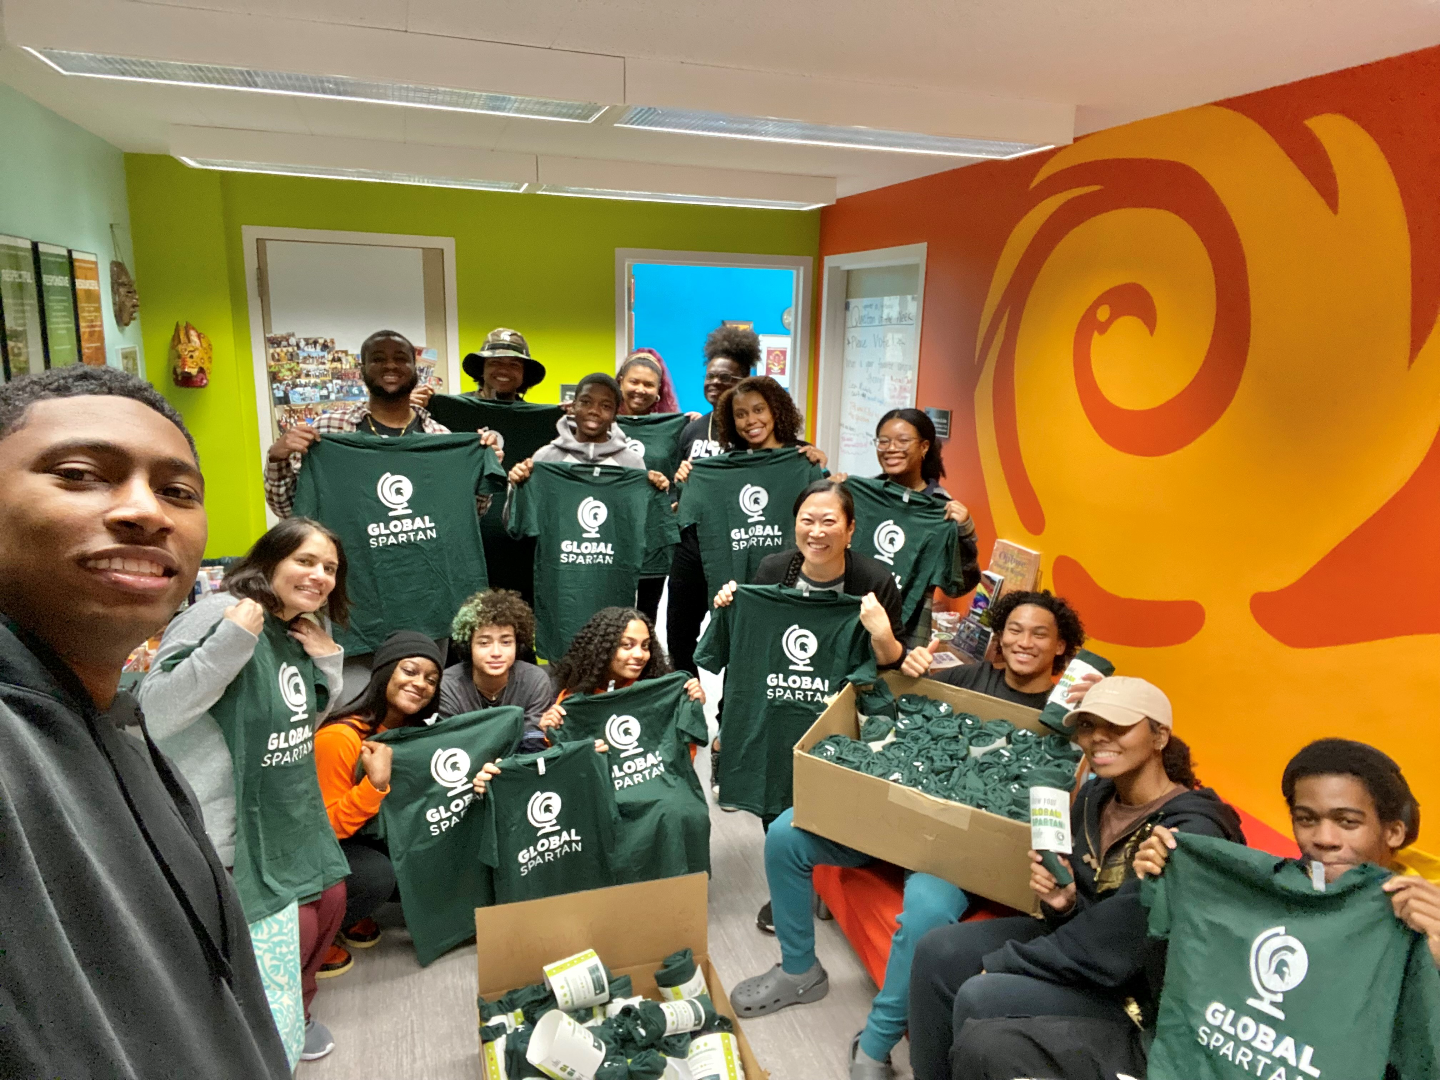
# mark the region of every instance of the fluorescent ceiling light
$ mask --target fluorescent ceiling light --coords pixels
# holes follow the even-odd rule
[[[101,54],[50,49],[37,49],[25,46],[25,50],[65,75],[237,90],[294,96],[337,99],[433,109],[587,123],[594,121],[606,109],[604,105],[537,98],[452,88],[299,73],[278,72],[228,66],[130,58]]]
[[[208,158],[194,158],[177,155],[179,160],[192,168],[313,178],[352,180],[371,182],[490,191],[523,192],[528,185],[521,182],[500,181],[424,175],[376,170],[250,162]]]
[[[698,110],[632,106],[621,117],[614,126],[698,135],[862,149],[949,156],[1004,159],[1050,148],[1045,144],[953,137],[852,126],[829,125],[782,119],[723,114]]]
[[[747,208],[797,210],[810,210],[819,208],[826,204],[801,201],[674,193],[649,192],[575,186],[541,185],[536,190],[538,194],[631,201],[659,202]]]

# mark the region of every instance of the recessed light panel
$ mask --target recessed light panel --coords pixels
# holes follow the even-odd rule
[[[777,200],[655,192],[647,192],[585,187],[550,185],[543,185],[536,189],[538,194],[603,199],[766,209],[805,210],[816,209],[825,204],[785,200]]]
[[[421,186],[493,191],[522,192],[527,188],[526,183],[432,176],[376,170],[236,161],[220,159],[179,157],[181,161],[192,167],[212,170],[316,178],[351,180]]]
[[[588,123],[604,112],[604,105],[518,96],[461,89],[358,79],[342,76],[322,76],[225,66],[130,58],[101,54],[25,47],[28,51],[66,75],[226,89],[294,96],[340,99],[430,109]]]
[[[724,114],[697,110],[631,106],[614,126],[698,135],[861,149],[961,157],[1004,159],[1048,148],[1045,144],[941,136],[854,126],[825,125],[792,120]]]

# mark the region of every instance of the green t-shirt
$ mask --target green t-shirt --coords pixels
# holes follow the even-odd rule
[[[672,481],[681,459],[679,437],[690,420],[685,413],[672,414],[652,414],[639,416],[617,415],[616,421],[625,433],[632,448],[643,454],[647,470],[658,471]],[[673,559],[674,543],[647,552],[646,561],[641,570],[642,576],[667,576]]]
[[[285,624],[268,612],[252,657],[209,711],[221,729],[231,756],[236,805],[236,841],[233,877],[248,923],[254,923],[280,912],[293,901],[304,903],[349,876],[349,864],[329,824],[313,758],[316,717],[329,699],[328,683]],[[195,650],[189,648],[167,659],[166,668],[171,668]]]
[[[589,744],[573,743],[534,754],[504,758],[483,802],[480,859],[494,870],[495,901],[502,904],[615,885],[611,861],[619,825],[619,817],[606,759]]]
[[[563,742],[606,740],[610,748],[607,757],[622,822],[612,860],[618,884],[710,871],[708,804],[690,758],[690,743],[704,744],[709,735],[702,704],[690,699],[683,686],[692,676],[686,672],[677,672],[609,692],[573,695],[564,699],[565,723],[555,731]]]
[[[552,662],[559,660],[580,628],[596,611],[608,606],[634,606],[637,584],[648,548],[677,538],[668,498],[650,483],[645,470],[603,465],[537,462],[530,478],[514,490],[509,527],[513,535],[538,537],[534,577],[538,654]]]
[[[1221,840],[1181,833],[1163,875],[1142,882],[1141,900],[1149,910],[1149,935],[1169,941],[1164,985],[1148,1070],[1149,1080],[1313,1080],[1380,1080],[1390,1062],[1405,1080],[1440,1077],[1440,978],[1423,936],[1409,930],[1396,917],[1389,897],[1379,886],[1391,874],[1371,864],[1351,870],[1321,893],[1314,889],[1306,866]]]
[[[341,536],[349,566],[347,589],[351,602],[350,627],[337,627],[336,639],[351,655],[372,652],[389,633],[402,628],[437,638],[446,638],[455,612],[469,595],[488,586],[474,495],[504,490],[505,475],[494,455],[474,434],[416,434],[396,439],[358,433],[324,434],[308,453],[298,477],[294,514],[319,520]]]
[[[696,663],[713,673],[725,669],[721,764],[719,769],[720,801],[762,816],[778,815],[793,802],[793,747],[825,707],[825,699],[839,692],[847,682],[871,683],[878,673],[869,635],[859,621],[860,598],[828,591],[805,593],[778,585],[756,586],[740,585],[730,605],[712,610],[710,623],[696,650]]]
[[[495,902],[491,869],[478,859],[482,830],[481,814],[475,811],[472,779],[484,763],[506,757],[516,749],[524,730],[524,711],[516,706],[503,706],[444,718],[429,726],[410,726],[379,732],[372,739],[392,746],[393,756],[390,790],[382,802],[379,815],[396,874],[407,926],[411,934],[418,962],[424,967],[456,945],[475,937],[474,909]]]
[[[845,482],[855,501],[855,530],[851,549],[880,561],[891,570],[902,599],[902,622],[908,627],[934,588],[951,585],[958,532],[955,526],[944,519],[946,500],[908,489],[889,480],[851,477]]]
[[[658,471],[672,480],[680,461],[680,435],[689,422],[689,417],[683,413],[635,415],[617,415],[615,419],[626,435],[631,447],[643,454],[647,469]]]
[[[794,529],[793,502],[809,483],[824,476],[826,472],[791,446],[769,450],[741,450],[693,461],[690,476],[681,487],[678,524],[681,529],[696,525],[706,581],[713,592],[732,579],[741,584],[750,582],[761,560],[793,543]]]
[[[535,404],[522,401],[506,402],[482,399],[467,395],[434,395],[427,409],[435,420],[455,432],[473,432],[485,427],[498,432],[504,440],[504,461],[507,466],[512,466],[531,457],[536,451],[556,438],[556,424],[564,412],[558,405]],[[502,519],[503,499],[495,499],[480,523],[486,552],[493,565],[501,561],[497,557],[511,552],[516,544],[506,531]]]

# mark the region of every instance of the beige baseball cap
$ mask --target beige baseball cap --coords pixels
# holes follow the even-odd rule
[[[1120,726],[1132,726],[1148,718],[1173,731],[1173,719],[1171,705],[1165,694],[1157,687],[1145,680],[1136,677],[1113,676],[1102,679],[1091,686],[1077,707],[1066,715],[1065,723],[1072,726],[1080,715],[1088,714]]]

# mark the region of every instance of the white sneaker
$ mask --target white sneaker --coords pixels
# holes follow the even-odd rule
[[[302,1061],[313,1061],[324,1057],[333,1051],[335,1045],[333,1037],[326,1026],[312,1019],[306,1022],[304,1045],[300,1056]]]

